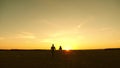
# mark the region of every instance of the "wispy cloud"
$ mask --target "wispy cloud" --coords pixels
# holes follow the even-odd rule
[[[102,29],[101,27],[101,31],[112,31],[114,29],[107,27],[103,27]]]
[[[22,32],[18,34],[14,37],[16,38],[27,39],[35,39],[36,37],[36,36],[29,32]]]
[[[79,31],[92,26],[91,24],[95,24],[96,18],[93,16],[87,16],[87,17],[80,20],[76,21],[76,25],[75,29]]]
[[[76,27],[79,28],[81,27],[81,24],[80,24]]]
[[[117,41],[120,43],[120,40]]]
[[[4,40],[5,38],[4,37],[0,37],[0,40]]]

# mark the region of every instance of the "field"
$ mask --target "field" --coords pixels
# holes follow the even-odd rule
[[[61,53],[58,51],[56,51],[54,56],[52,56],[50,51],[48,50],[0,50],[0,68],[120,68],[120,50],[78,50],[64,51]]]

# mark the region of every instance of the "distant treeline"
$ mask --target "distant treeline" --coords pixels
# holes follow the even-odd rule
[[[106,50],[120,50],[120,48],[106,48],[108,49],[103,49]]]
[[[50,49],[0,49],[0,51],[43,51],[48,50]],[[120,48],[107,48],[105,49],[87,49],[90,50],[120,50]]]
[[[0,51],[44,51],[46,49],[0,49]]]

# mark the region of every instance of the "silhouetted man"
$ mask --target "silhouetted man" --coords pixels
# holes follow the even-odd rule
[[[52,44],[51,51],[52,57],[55,53],[55,49],[56,49],[54,45],[55,44]]]

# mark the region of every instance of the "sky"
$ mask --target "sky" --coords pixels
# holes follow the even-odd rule
[[[64,50],[65,49],[94,49],[113,48],[120,48],[120,1],[118,0],[0,0],[0,49],[50,49],[51,45],[55,44],[57,50],[61,44]]]

